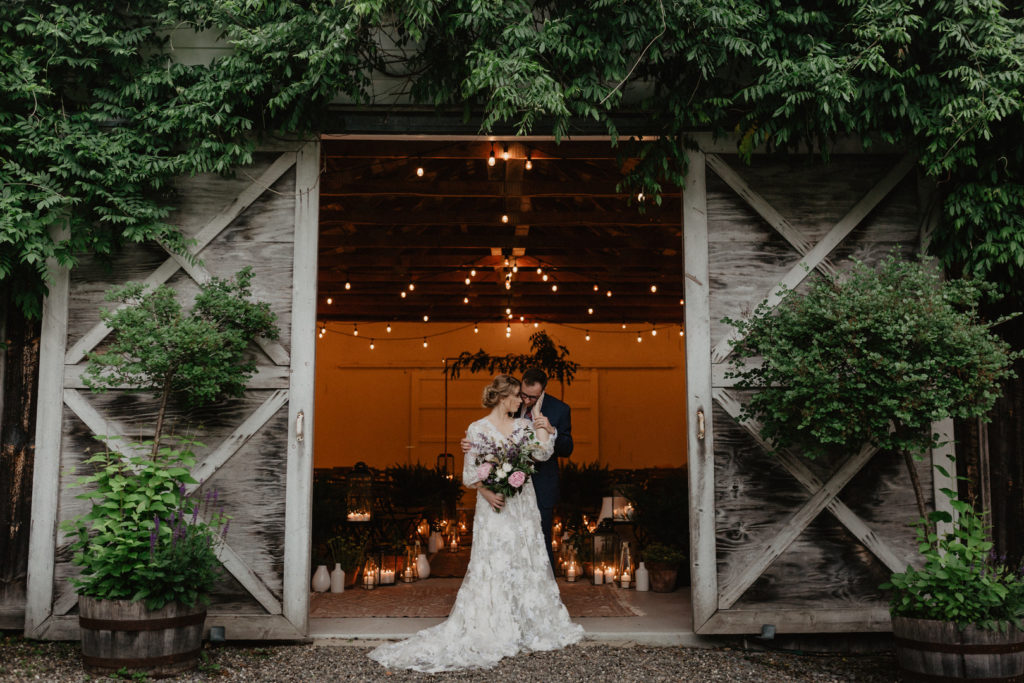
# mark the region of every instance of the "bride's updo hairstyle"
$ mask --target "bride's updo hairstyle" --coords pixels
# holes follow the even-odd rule
[[[521,385],[520,381],[514,377],[504,374],[498,374],[492,381],[483,391],[482,400],[483,407],[488,408],[494,408],[504,398],[515,393],[518,393]]]

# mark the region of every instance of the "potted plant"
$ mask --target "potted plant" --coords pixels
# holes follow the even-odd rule
[[[1008,680],[1024,676],[1024,576],[1021,567],[1013,568],[995,554],[983,518],[968,503],[958,500],[953,492],[946,490],[958,515],[950,533],[934,534],[922,520],[917,525],[917,541],[925,562],[921,568],[908,567],[904,572],[894,574],[882,588],[892,590],[890,606],[899,664],[904,671],[923,676],[994,680]],[[932,513],[935,519],[949,522],[953,519],[947,512]]]
[[[208,595],[218,576],[217,544],[229,526],[216,490],[199,488],[189,472],[196,460],[196,441],[164,435],[165,416],[172,396],[180,396],[188,407],[206,405],[224,396],[240,396],[256,366],[242,356],[256,335],[276,339],[277,329],[268,304],[249,301],[251,273],[247,268],[228,281],[215,278],[200,287],[191,311],[185,312],[170,288],[162,286],[150,291],[142,284],[132,283],[109,292],[106,300],[120,303],[118,309],[101,311],[101,318],[112,332],[105,352],[90,354],[84,381],[95,392],[119,388],[153,392],[159,400],[152,440],[132,444],[106,438],[104,449],[84,462],[95,470],[74,483],[88,489],[77,497],[90,501],[89,511],[62,524],[73,537],[73,563],[81,568],[80,576],[71,578],[78,594],[85,668],[101,674],[126,668],[153,675],[166,675],[192,668],[197,664]]]
[[[689,552],[689,533],[687,521],[689,512],[687,473],[685,467],[661,470],[650,470],[623,489],[624,494],[634,505],[633,519],[636,525],[637,540],[642,547],[655,543],[677,549],[683,553],[685,560]],[[685,571],[676,575],[683,585],[688,584],[689,574]]]
[[[807,458],[855,452],[867,444],[902,457],[916,498],[923,570],[911,568],[893,577],[895,627],[916,612],[912,605],[935,604],[934,617],[953,617],[942,630],[952,640],[937,647],[955,648],[962,628],[970,625],[984,628],[998,623],[986,617],[974,623],[976,612],[948,613],[942,606],[946,599],[930,592],[950,589],[950,581],[963,581],[952,593],[952,600],[970,602],[967,594],[991,580],[976,555],[985,537],[971,508],[948,491],[961,518],[950,535],[937,533],[934,522],[953,523],[953,516],[940,512],[929,514],[914,461],[921,458],[940,441],[930,428],[933,422],[948,418],[984,418],[997,397],[1001,380],[1014,375],[1010,365],[1017,356],[978,316],[979,301],[992,289],[989,284],[964,280],[942,280],[937,268],[926,261],[904,261],[893,251],[874,269],[858,261],[843,278],[818,278],[802,293],[779,292],[783,297],[774,312],[763,303],[747,321],[725,320],[737,328],[740,340],[734,343],[733,369],[728,375],[738,379],[737,388],[755,390],[741,417],[757,419],[762,425],[761,436],[775,449],[794,448]],[[966,562],[965,569],[950,574],[950,568]],[[902,649],[903,636],[897,636],[897,650]]]
[[[336,564],[340,564],[342,569],[345,573],[345,585],[347,589],[353,587],[357,580],[359,571],[362,567],[365,560],[367,539],[365,532],[353,532],[339,535],[330,539],[327,543],[332,559]]]
[[[679,548],[656,542],[648,545],[641,552],[650,577],[650,587],[653,592],[670,592],[675,589],[679,566],[686,561],[686,554]]]

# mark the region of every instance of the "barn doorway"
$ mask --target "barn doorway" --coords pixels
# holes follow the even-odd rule
[[[605,139],[556,143],[546,139],[338,139],[322,140],[317,313],[318,320],[312,566],[349,563],[348,593],[313,595],[311,602],[312,631],[367,630],[347,620],[399,617],[406,630],[446,615],[469,559],[474,498],[458,486],[463,460],[458,442],[468,424],[483,415],[478,396],[492,373],[450,370],[462,353],[529,354],[548,340],[578,366],[570,382],[550,381],[548,391],[572,406],[574,453],[562,466],[562,501],[556,514],[556,545],[574,544],[581,566],[593,544],[585,538],[611,505],[613,527],[633,551],[665,530],[640,528],[624,495],[641,489],[661,493],[681,484],[685,511],[686,422],[680,191],[668,190],[657,204],[617,187],[636,160],[621,160]],[[594,590],[591,564],[588,576],[562,591],[568,607],[579,618],[637,618],[641,613],[689,623],[686,580],[671,594],[641,594],[629,589]],[[392,574],[374,591],[362,589],[368,559],[401,574],[404,559],[381,549],[418,538],[430,560],[431,578],[406,584]],[[434,533],[440,533],[445,547],[431,554]],[[671,520],[685,540],[685,518]],[[360,544],[364,551],[356,562],[350,557]]]

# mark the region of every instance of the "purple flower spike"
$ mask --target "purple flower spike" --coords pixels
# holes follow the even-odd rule
[[[157,534],[156,530],[153,530],[150,535],[150,551],[151,557],[154,555],[156,547],[157,538]]]
[[[221,533],[221,541],[222,539],[223,541],[227,534],[230,524],[230,520],[228,520],[222,528]]]
[[[186,487],[184,483],[181,483],[179,487],[179,491],[181,496],[184,497],[186,496]]]
[[[199,512],[199,505],[197,504],[193,506],[193,510],[191,523],[194,525],[196,524]]]
[[[154,514],[154,534],[157,535],[159,534],[160,526],[160,519],[158,515]]]

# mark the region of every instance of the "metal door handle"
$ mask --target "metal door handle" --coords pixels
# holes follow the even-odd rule
[[[705,437],[705,416],[703,410],[697,410],[697,436],[698,440],[703,440]]]
[[[304,439],[304,412],[300,410],[296,417],[296,440],[301,443]]]

